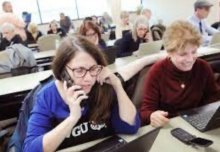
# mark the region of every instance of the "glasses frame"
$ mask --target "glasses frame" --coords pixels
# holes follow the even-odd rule
[[[84,68],[85,67],[76,68],[72,68],[67,65],[65,66],[72,71],[73,75],[77,78],[81,78],[85,77],[85,76],[87,73],[88,71],[89,73],[92,77],[95,77],[102,71],[103,67],[104,66],[98,65],[94,65],[88,69]],[[76,71],[77,69],[81,69],[85,70],[85,73],[81,76],[76,76],[74,73],[75,69]],[[100,68],[100,72],[99,70],[98,73],[94,75],[94,74],[91,73],[91,69],[95,67],[93,66],[97,66],[97,68]]]

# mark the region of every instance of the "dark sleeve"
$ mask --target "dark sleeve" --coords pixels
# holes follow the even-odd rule
[[[157,110],[159,105],[160,97],[159,79],[160,75],[159,69],[158,65],[153,65],[146,74],[145,78],[144,87],[144,91],[141,105],[140,112],[141,117],[142,125],[145,125],[150,123],[150,117],[151,113]]]
[[[21,35],[15,35],[15,38],[14,43],[23,43],[23,41],[21,37],[19,36]]]
[[[100,39],[99,42],[99,47],[104,50],[105,49],[107,48],[105,41],[102,39]]]
[[[38,34],[36,40],[40,39],[38,38],[42,36],[43,36],[42,32],[40,31],[38,31]]]
[[[207,79],[205,89],[204,100],[202,101],[208,101],[208,103],[210,103],[215,101],[220,100],[220,88],[215,79],[214,74],[209,64],[207,62],[206,69],[202,71],[202,72],[206,71],[207,75]]]
[[[42,93],[37,96],[37,100],[35,105],[31,113],[31,116],[28,122],[28,127],[25,141],[24,142],[24,149],[23,147],[24,152],[38,152],[43,151],[43,145],[42,141],[43,139],[43,135],[53,128],[51,126],[51,115],[50,110],[46,107],[48,107],[46,104],[46,100]]]
[[[62,37],[65,37],[66,36],[66,32],[61,28],[59,28],[59,33],[60,31],[59,35]]]
[[[111,118],[111,123],[113,128],[115,132],[115,133],[119,134],[117,133],[124,134],[135,134],[138,130],[140,126],[140,117],[137,111],[135,118],[135,122],[134,125],[131,125],[126,122],[122,121],[119,115],[119,111],[118,104],[115,104],[112,111]]]
[[[48,34],[52,34],[52,30],[48,30],[47,33]]]
[[[131,32],[128,32],[128,34],[127,32],[121,40],[120,44],[120,48],[118,52],[118,57],[123,57],[132,55],[132,51],[130,49],[130,45],[134,44],[133,43],[132,35]]]
[[[214,27],[212,28],[218,29],[219,25],[220,27],[220,22],[216,22],[210,26]]]
[[[6,39],[4,38],[3,38],[0,44],[0,51],[1,51],[5,50],[8,45],[9,45]]]
[[[69,16],[66,16],[67,20],[67,24],[69,28],[72,24],[71,21],[71,20]]]

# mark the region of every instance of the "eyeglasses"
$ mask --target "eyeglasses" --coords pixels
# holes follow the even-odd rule
[[[101,71],[103,68],[101,65],[95,65],[89,68],[90,69],[83,68],[85,67],[73,68],[73,69],[71,68],[67,65],[66,67],[70,69],[71,71],[72,69],[73,75],[77,78],[81,78],[85,76],[88,71],[89,71],[90,75],[93,77],[97,76]]]

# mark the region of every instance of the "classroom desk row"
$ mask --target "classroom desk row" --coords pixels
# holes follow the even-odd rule
[[[48,77],[48,76],[52,74],[51,70],[46,70],[48,71],[42,71],[37,73],[33,73],[24,75],[0,79],[0,96],[5,95],[10,95],[8,94],[19,92],[33,89],[38,83],[39,85],[39,81],[44,79]],[[139,59],[143,59],[143,58],[147,60],[150,59],[149,64],[151,64],[160,59],[166,56],[166,52],[164,51],[159,52],[161,53],[138,57],[134,56],[130,56],[116,59],[115,63],[112,64],[108,66],[111,70],[115,71],[121,68],[131,62],[134,62]],[[198,52],[198,56],[203,56],[212,54],[212,55],[220,53],[220,49],[213,48],[209,48],[205,47],[207,48],[200,48]],[[48,54],[52,54],[53,51],[49,51]],[[152,60],[152,57],[156,59]],[[41,55],[37,56],[40,57],[40,56]]]
[[[162,128],[161,128],[159,133],[150,150],[150,152],[219,152],[220,150],[220,128],[219,128],[202,133],[197,130],[180,117],[171,118],[169,124]],[[183,129],[196,136],[212,140],[213,142],[214,143],[207,148],[195,146],[192,146],[184,144],[172,136],[170,133],[171,130],[178,127],[183,128]],[[129,142],[135,139],[152,130],[154,128],[149,125],[143,127],[141,127],[136,135],[124,135],[120,134],[119,136]],[[61,150],[58,152],[73,152],[80,151],[84,149],[88,148],[99,142],[103,140],[103,139],[93,141]]]

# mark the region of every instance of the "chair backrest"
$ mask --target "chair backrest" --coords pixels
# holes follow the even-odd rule
[[[37,42],[39,50],[39,51],[54,50],[56,49],[56,40],[60,41],[58,40],[60,40],[60,36],[55,34],[48,34],[50,35],[45,35],[39,38]]]
[[[219,32],[217,33],[216,33],[213,35],[209,45],[219,44],[220,42],[220,32]]]
[[[151,66],[152,65],[147,65],[149,66],[144,67],[139,73],[136,84],[134,88],[134,90],[133,94],[131,98],[133,103],[137,109],[139,109],[141,105],[142,97],[143,99],[144,87],[144,81],[148,71]]]
[[[166,27],[165,26],[161,24],[156,24],[158,25],[153,25],[151,28],[152,37],[154,41],[161,40],[166,29]]]

